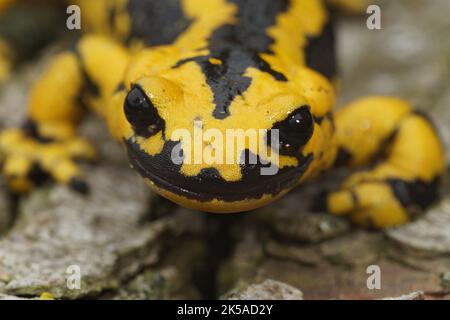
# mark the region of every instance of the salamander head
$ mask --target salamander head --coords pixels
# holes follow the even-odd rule
[[[332,131],[332,119],[325,118],[319,119],[314,115],[314,109],[308,101],[299,95],[268,83],[265,91],[248,91],[246,96],[237,96],[230,102],[227,117],[219,117],[214,112],[217,106],[210,88],[192,75],[186,79],[155,76],[144,76],[129,86],[124,105],[124,115],[129,123],[130,133],[124,138],[131,164],[146,180],[156,192],[183,206],[209,212],[218,212],[222,213],[248,211],[265,205],[284,195],[299,183],[314,175],[331,163],[333,155],[327,157],[327,150],[330,146]]]

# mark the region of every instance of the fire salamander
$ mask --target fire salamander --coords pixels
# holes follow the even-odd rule
[[[30,93],[28,118],[23,128],[5,130],[0,135],[0,150],[4,174],[11,189],[17,192],[26,192],[36,184],[37,172],[44,172],[60,183],[67,184],[80,191],[87,191],[82,174],[74,159],[94,159],[95,152],[89,143],[77,136],[76,130],[87,107],[100,115],[107,123],[112,136],[123,144],[132,165],[157,193],[183,206],[208,212],[229,213],[252,210],[277,200],[295,187],[315,178],[325,171],[339,165],[358,166],[367,168],[351,175],[338,190],[324,194],[320,208],[332,214],[349,216],[356,224],[378,228],[387,228],[408,222],[415,214],[431,205],[437,197],[439,186],[446,169],[443,147],[434,128],[427,117],[413,110],[408,102],[393,97],[373,96],[361,99],[333,112],[336,100],[333,82],[336,76],[333,15],[327,2],[317,0],[76,0],[82,11],[84,33],[70,49],[57,55],[49,68],[36,83]],[[172,139],[174,132],[180,129],[193,133],[199,122],[202,130],[212,129],[224,135],[227,129],[245,130],[252,129],[265,130],[267,144],[274,129],[278,129],[279,141],[270,154],[278,154],[277,174],[263,176],[260,169],[265,166],[259,148],[251,148],[246,144],[233,146],[242,159],[257,157],[257,164],[244,161],[222,164],[201,162],[173,161],[173,150],[178,149],[182,157],[190,147],[187,141]],[[211,140],[204,143],[206,148],[215,148]]]

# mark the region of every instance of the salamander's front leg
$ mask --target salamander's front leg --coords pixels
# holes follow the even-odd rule
[[[336,116],[337,135],[340,146],[340,163],[352,166],[371,166],[370,169],[353,174],[343,184],[340,190],[330,193],[326,197],[326,207],[330,213],[338,215],[349,215],[354,222],[360,225],[378,228],[386,228],[406,223],[418,212],[422,211],[436,200],[440,181],[446,169],[443,147],[434,128],[427,118],[421,114],[414,112],[408,103],[399,99],[384,97],[370,97],[355,102],[340,110]]]
[[[123,74],[128,62],[128,53],[125,48],[111,40],[100,36],[88,35],[80,39],[72,51],[62,53],[56,57],[50,67],[32,89],[28,114],[28,119],[22,129],[10,129],[0,133],[0,160],[3,165],[3,172],[11,189],[17,192],[25,192],[38,182],[43,173],[49,175],[57,182],[70,185],[78,191],[86,191],[86,187],[82,182],[82,174],[75,161],[79,159],[92,159],[96,156],[94,150],[88,142],[78,136],[76,130],[84,112],[80,102],[94,110],[104,117],[109,113],[109,107],[103,98],[112,95],[121,81]]]
[[[78,166],[75,162],[75,159],[93,159],[95,155],[95,151],[88,142],[75,136],[59,141],[41,141],[28,135],[26,131],[19,129],[10,129],[0,134],[0,151],[3,157],[3,173],[10,188],[13,192],[21,193],[29,191],[33,186],[38,185],[45,180],[46,176],[49,175],[58,183],[67,184],[78,192],[85,193],[89,190],[82,179],[82,174]]]
[[[76,127],[82,115],[83,109],[76,103],[84,82],[79,59],[74,53],[66,52],[57,56],[50,67],[35,85],[31,93],[28,117],[22,128],[8,129],[0,133],[0,159],[2,163],[2,171],[10,188],[16,192],[27,192],[35,185],[41,182],[45,176],[49,175],[58,182],[71,185],[81,191],[86,189],[81,182],[81,173],[73,159],[93,159],[94,151],[88,142],[76,136]]]
[[[70,185],[78,191],[86,191],[86,186],[81,182],[82,174],[75,161],[79,159],[92,159],[96,156],[94,150],[88,142],[78,136],[76,131],[85,109],[82,105],[90,108],[106,119],[111,112],[106,97],[111,97],[123,79],[123,75],[128,63],[129,55],[127,50],[123,46],[108,38],[94,35],[85,35],[75,45],[72,50],[62,53],[56,57],[50,67],[33,87],[29,101],[28,120],[22,129],[11,129],[0,133],[0,160],[3,164],[3,172],[11,188],[17,192],[25,192],[38,182],[42,172],[49,175],[57,182]]]

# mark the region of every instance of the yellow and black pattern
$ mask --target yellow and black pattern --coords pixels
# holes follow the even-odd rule
[[[302,180],[306,180],[319,171],[331,165],[334,155],[331,136],[334,128],[330,111],[334,101],[334,91],[326,79],[305,67],[305,52],[308,47],[308,37],[319,37],[321,28],[325,29],[328,21],[327,12],[319,1],[313,7],[317,16],[316,26],[302,27],[302,21],[311,6],[311,1],[301,1],[294,3],[287,1],[210,1],[221,13],[222,23],[211,24],[212,20],[219,23],[219,17],[210,17],[210,12],[200,7],[195,17],[189,16],[191,27],[180,35],[171,47],[151,49],[139,56],[132,65],[142,65],[140,61],[161,59],[159,50],[173,50],[175,54],[166,56],[156,64],[157,72],[146,74],[143,68],[129,70],[125,86],[127,91],[141,93],[143,98],[152,95],[151,104],[162,120],[153,121],[164,124],[147,134],[141,132],[137,136],[131,132],[131,137],[124,136],[133,165],[158,188],[160,192],[185,205],[210,211],[229,212],[246,210],[261,206],[286,193]],[[193,130],[194,120],[201,120],[204,131],[213,128],[223,132],[227,129],[261,129],[270,130],[298,112],[306,112],[305,118],[311,118],[309,125],[313,133],[297,149],[290,152],[281,152],[280,171],[274,176],[261,176],[259,165],[226,164],[222,165],[173,164],[170,158],[171,151],[179,143],[185,149],[184,141],[173,141],[169,139],[177,128],[186,128]],[[296,29],[298,41],[288,43],[280,31],[284,24]],[[244,148],[235,152],[245,158],[252,156],[259,157],[258,151]],[[203,38],[191,31],[201,27],[211,29]],[[149,127],[151,123],[132,124],[135,132]],[[290,49],[294,56],[277,56],[277,51]],[[184,5],[193,7],[200,2],[194,1],[184,1]],[[172,99],[168,101],[167,92],[173,92]],[[299,61],[298,65],[291,65],[293,60]],[[133,87],[126,86],[133,82]]]
[[[422,114],[415,112],[408,103],[400,99],[374,96],[354,102],[336,113],[337,132],[340,148],[340,164],[359,166],[376,163],[371,169],[354,174],[345,181],[340,191],[328,195],[326,199],[326,210],[336,214],[351,214],[354,221],[360,224],[378,227],[386,227],[407,222],[416,213],[420,212],[433,203],[438,194],[441,179],[446,169],[443,147],[431,122]]]
[[[372,97],[358,101],[334,114],[335,92],[332,82],[336,76],[333,17],[323,0],[76,0],[87,15],[83,21],[88,32],[69,51],[61,53],[31,92],[27,130],[13,130],[0,134],[0,153],[5,160],[3,170],[13,188],[19,192],[31,189],[30,171],[34,167],[49,173],[58,181],[81,187],[82,174],[73,160],[77,157],[92,159],[95,154],[87,142],[77,138],[76,129],[85,105],[102,116],[108,124],[112,136],[124,144],[133,166],[155,191],[181,205],[210,212],[240,212],[263,206],[281,197],[295,187],[316,177],[337,163],[352,165],[369,165],[380,155],[382,160],[370,170],[352,175],[338,191],[326,195],[322,206],[331,213],[350,215],[356,223],[378,227],[388,227],[407,222],[415,210],[427,207],[436,198],[440,178],[445,170],[443,151],[438,138],[428,120],[414,112],[406,102],[394,98]],[[259,174],[263,163],[270,163],[273,159],[248,143],[232,147],[240,159],[257,158],[257,164],[238,163],[224,164],[195,163],[185,160],[175,164],[171,157],[174,148],[186,155],[195,148],[188,140],[174,137],[178,129],[188,130],[192,137],[199,122],[203,130],[213,129],[225,135],[226,130],[265,130],[267,135],[257,138],[268,144],[271,130],[279,129],[281,143],[270,152],[279,155],[278,173],[269,177]],[[210,141],[202,141],[203,147],[213,153],[224,153],[223,148]]]

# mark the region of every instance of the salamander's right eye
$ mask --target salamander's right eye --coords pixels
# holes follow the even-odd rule
[[[303,106],[290,113],[287,118],[282,121],[275,124],[272,129],[276,129],[279,130],[279,143],[278,147],[280,154],[285,154],[289,155],[297,153],[299,149],[308,143],[312,136],[314,131],[314,119],[310,111],[310,106]]]
[[[147,138],[159,132],[164,127],[164,120],[160,117],[156,108],[140,86],[136,85],[133,85],[125,100],[124,107],[125,116],[133,128],[136,134]]]

